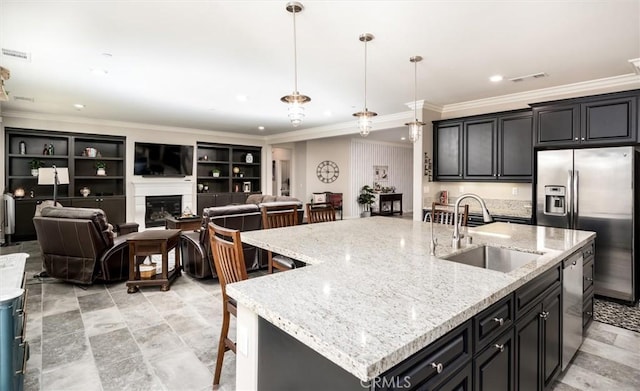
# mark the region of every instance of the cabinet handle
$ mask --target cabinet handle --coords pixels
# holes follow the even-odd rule
[[[549,314],[549,312],[545,311],[543,311],[543,312],[539,314],[539,317],[546,321],[547,318]]]
[[[443,367],[444,368],[442,363],[437,363],[437,365],[434,361],[434,363],[431,363],[432,368],[435,368],[437,373],[439,374],[440,373],[443,371]]]
[[[574,140],[577,141],[578,141],[578,137],[575,137]]]
[[[504,319],[502,318],[493,318],[493,321],[499,323],[499,324],[501,327],[504,323]]]
[[[585,280],[591,282],[593,281],[593,278],[589,277],[586,277]]]
[[[592,312],[588,311],[585,313],[589,316],[592,316],[594,314]]]
[[[496,344],[493,346],[501,352],[505,351],[504,350],[504,344]]]
[[[580,139],[583,141],[585,141],[585,138],[583,137]]]

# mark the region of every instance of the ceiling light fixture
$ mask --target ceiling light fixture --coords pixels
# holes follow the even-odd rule
[[[374,36],[369,33],[364,33],[359,36],[359,40],[364,43],[365,50],[364,51],[364,110],[353,114],[353,116],[358,117],[358,124],[359,132],[361,136],[365,137],[369,134],[372,127],[372,117],[377,116],[377,113],[368,111],[367,104],[367,42],[373,40]]]
[[[10,73],[9,69],[0,66],[0,101],[8,101],[9,97],[7,92],[4,87],[4,81],[9,79],[10,77]]]
[[[424,59],[420,56],[414,56],[410,58],[410,62],[414,63],[414,122],[405,123],[405,125],[409,126],[409,135],[410,141],[415,143],[420,137],[422,130],[422,126],[426,124],[422,122],[417,119],[417,63]]]
[[[492,82],[499,82],[503,80],[503,76],[501,75],[494,75],[489,78],[489,80]]]
[[[293,127],[296,127],[300,125],[305,117],[303,104],[308,102],[312,99],[308,96],[302,95],[298,92],[297,79],[297,53],[296,30],[295,15],[303,10],[302,4],[298,2],[288,2],[285,9],[293,14],[293,26],[294,60],[294,89],[292,95],[287,95],[281,98],[281,101],[289,105],[288,112],[288,116]]]
[[[85,108],[85,105],[77,103],[72,105],[78,110],[81,110]]]

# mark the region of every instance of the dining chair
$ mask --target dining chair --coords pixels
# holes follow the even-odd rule
[[[214,390],[219,383],[225,351],[231,350],[236,354],[236,344],[228,336],[230,320],[230,315],[237,316],[237,308],[235,300],[228,297],[226,293],[226,285],[232,283],[248,279],[240,235],[240,231],[226,228],[210,223],[208,225],[209,236],[213,257],[213,266],[218,277],[222,293],[223,305],[223,319],[218,348],[213,384]]]
[[[299,224],[298,213],[298,206],[294,204],[289,204],[285,205],[261,205],[262,223],[263,229],[279,228],[298,225]],[[271,274],[274,268],[280,270],[288,270],[296,268],[297,266],[296,262],[291,258],[278,254],[274,255],[271,251],[268,251],[268,273]]]
[[[314,204],[308,203],[306,205],[307,222],[310,224],[316,223],[336,221],[336,212],[331,203]]]
[[[445,204],[434,202],[432,204],[431,212],[425,215],[425,221],[430,221],[429,218],[435,223],[454,225],[454,205],[449,204]],[[459,205],[459,226],[467,226],[468,218],[468,205]]]

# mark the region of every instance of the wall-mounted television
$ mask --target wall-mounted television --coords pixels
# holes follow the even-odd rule
[[[136,142],[134,156],[134,175],[155,176],[181,176],[192,175],[193,163],[193,146],[164,144]]]

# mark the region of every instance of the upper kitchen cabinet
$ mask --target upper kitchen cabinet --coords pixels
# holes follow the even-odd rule
[[[434,123],[434,164],[435,180],[462,180],[462,136],[463,122],[456,122],[449,121],[440,123]]]
[[[631,144],[637,142],[637,123],[638,97],[640,90],[631,91],[537,104],[533,105],[534,125],[536,133],[536,147],[568,147],[619,144]]]
[[[533,142],[532,118],[530,110],[469,117],[462,119],[434,122],[434,141],[435,181],[495,181],[530,182],[532,178]]]

